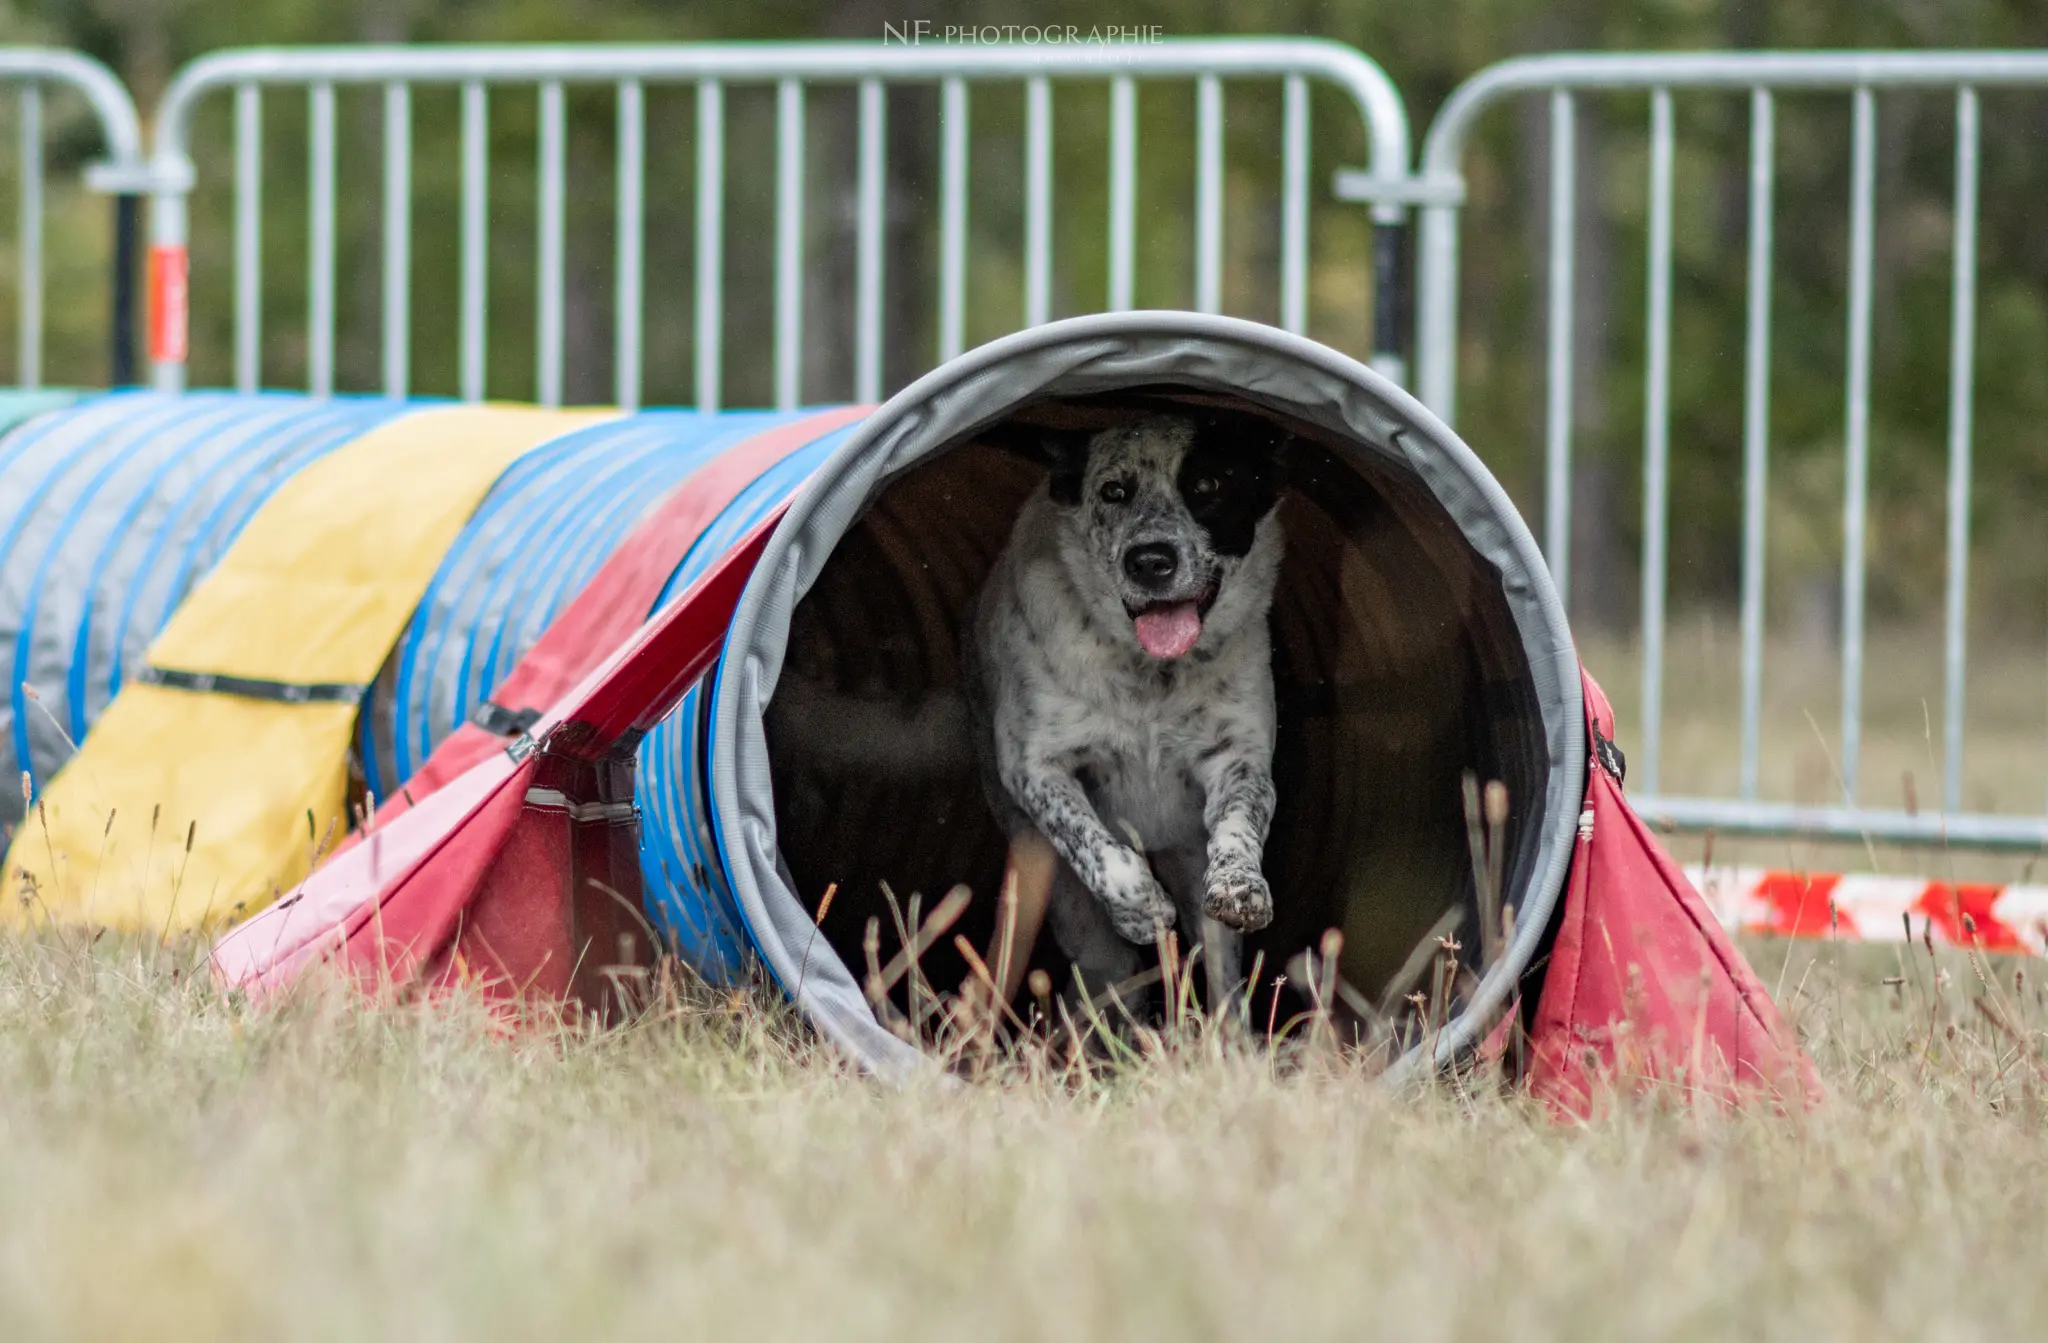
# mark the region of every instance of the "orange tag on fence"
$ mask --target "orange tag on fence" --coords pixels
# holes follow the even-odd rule
[[[189,251],[184,244],[159,244],[150,249],[150,348],[152,362],[160,364],[183,364],[187,361],[189,312],[188,295]]]

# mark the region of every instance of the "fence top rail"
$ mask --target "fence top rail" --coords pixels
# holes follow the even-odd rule
[[[211,53],[184,66],[164,94],[156,124],[156,158],[176,165],[185,162],[191,107],[209,91],[242,84],[692,81],[766,82],[787,79],[814,81],[1156,77],[1321,77],[1343,89],[1355,102],[1369,138],[1371,173],[1394,180],[1405,176],[1412,146],[1405,105],[1387,74],[1370,58],[1339,42],[1303,38],[1195,38],[1143,43],[940,45],[885,44],[877,41],[666,44],[531,44],[250,48]]]
[[[2048,50],[1850,51],[1805,52],[1615,53],[1562,53],[1516,58],[1493,65],[1456,87],[1432,123],[1423,143],[1421,166],[1425,178],[1457,173],[1466,137],[1478,116],[1498,101],[1515,94],[1547,90],[1618,91],[1673,87],[1697,89],[1837,89],[1971,85],[2048,85]]]
[[[48,81],[71,87],[86,98],[99,122],[110,158],[102,167],[111,171],[134,171],[142,162],[143,140],[138,113],[124,85],[106,66],[89,56],[63,49],[28,46],[0,46],[0,81]]]

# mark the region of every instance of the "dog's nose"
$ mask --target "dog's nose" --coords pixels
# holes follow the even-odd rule
[[[1172,545],[1161,542],[1150,542],[1133,546],[1123,555],[1123,566],[1126,573],[1132,580],[1143,586],[1156,588],[1162,586],[1172,578],[1178,567],[1178,554]]]

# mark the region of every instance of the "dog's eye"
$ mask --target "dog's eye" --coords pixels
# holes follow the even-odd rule
[[[1128,485],[1120,480],[1109,480],[1100,487],[1099,496],[1104,502],[1111,504],[1123,504],[1129,500],[1130,492]]]
[[[1192,483],[1191,489],[1196,495],[1205,496],[1214,495],[1220,488],[1220,482],[1214,476],[1202,476],[1195,479]]]

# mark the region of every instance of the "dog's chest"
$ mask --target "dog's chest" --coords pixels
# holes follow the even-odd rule
[[[1134,830],[1146,848],[1160,848],[1196,842],[1203,836],[1203,794],[1196,774],[1198,761],[1229,734],[1229,725],[1218,716],[1218,705],[1229,703],[1226,679],[1210,667],[1182,666],[1167,677],[1150,671],[1130,675],[1130,657],[1084,637],[1060,646],[1035,688],[1041,699],[1037,716],[1041,729],[1060,740],[1099,816],[1115,831]]]
[[[1142,850],[1158,850],[1194,844],[1204,838],[1202,794],[1191,772],[1172,758],[1143,759],[1135,753],[1102,752],[1083,765],[1077,773],[1100,819],[1120,838],[1129,843],[1134,836]]]

